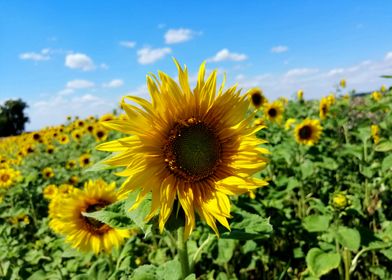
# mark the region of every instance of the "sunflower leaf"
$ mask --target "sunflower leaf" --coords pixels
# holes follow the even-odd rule
[[[126,215],[124,205],[126,201],[119,201],[110,205],[99,211],[87,213],[85,212],[82,213],[84,217],[92,218],[110,226],[114,228],[118,228],[123,229],[134,227],[135,225],[132,219],[131,219]]]
[[[138,197],[139,193],[137,192],[131,192],[128,197],[125,201],[124,208],[126,215],[135,223],[137,227],[141,228],[145,234],[145,238],[146,237],[151,233],[152,225],[148,224],[145,218],[149,213],[151,209],[151,193],[148,193],[143,200],[138,206],[136,209],[131,209],[135,203]]]

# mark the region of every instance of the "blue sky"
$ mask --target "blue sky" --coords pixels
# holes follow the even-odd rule
[[[392,29],[392,1],[242,1],[240,6],[237,1],[142,1],[17,1],[0,0],[0,102],[12,98],[21,98],[29,103],[28,113],[31,120],[27,129],[37,129],[43,126],[63,123],[66,115],[78,115],[82,117],[109,112],[115,107],[122,95],[130,93],[146,97],[145,77],[148,72],[167,71],[171,76],[177,73],[170,57],[175,57],[189,68],[190,74],[194,77],[201,62],[207,60],[208,69],[218,69],[219,73],[226,72],[229,83],[236,83],[245,88],[260,86],[271,100],[280,96],[291,97],[297,89],[303,89],[307,98],[317,98],[330,92],[342,77],[347,79],[348,89],[362,91],[375,89],[382,84],[391,85],[390,81],[378,78],[382,74],[392,74],[392,37],[388,35]]]

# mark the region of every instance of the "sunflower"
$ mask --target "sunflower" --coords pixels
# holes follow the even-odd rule
[[[346,88],[346,81],[347,80],[343,79],[339,81],[341,82],[339,84],[341,88]]]
[[[94,125],[92,124],[88,124],[86,127],[86,131],[90,133],[93,133],[94,129]]]
[[[103,127],[96,127],[94,131],[94,135],[97,141],[105,141],[107,139],[108,135],[108,134],[107,130],[102,128]]]
[[[66,163],[66,169],[73,169],[76,165],[76,161],[74,160],[68,160]]]
[[[376,91],[372,92],[371,96],[374,101],[380,101],[382,97],[382,95],[379,91]]]
[[[332,92],[331,94],[327,96],[327,99],[330,106],[334,104],[335,104],[336,100],[335,96]]]
[[[43,194],[44,198],[49,200],[53,198],[57,195],[58,191],[57,185],[51,184],[47,186],[43,189]]]
[[[13,183],[14,182],[14,178],[15,174],[14,175],[14,170],[10,168],[6,168],[8,169],[0,169],[0,188],[6,188],[10,187]]]
[[[80,129],[75,129],[77,130],[73,130],[71,134],[74,140],[79,141],[81,140],[79,139],[81,139],[83,135],[83,131]]]
[[[264,105],[264,114],[267,119],[273,122],[280,123],[282,119],[283,115],[284,108],[282,103],[279,101],[275,101],[272,103],[268,103]]]
[[[303,101],[303,94],[304,94],[303,90],[298,90],[296,94],[297,95],[297,99],[300,101]]]
[[[387,92],[387,86],[386,85],[382,85],[380,89],[381,93],[383,93]]]
[[[254,107],[257,109],[258,109],[266,103],[269,102],[263,94],[262,90],[258,88],[255,88],[248,91],[247,94],[252,105]]]
[[[68,180],[69,184],[74,185],[74,186],[78,184],[79,180],[79,177],[75,175],[71,176]]]
[[[53,169],[51,167],[47,167],[42,170],[42,174],[45,179],[48,179],[54,177],[54,174],[55,176]]]
[[[75,189],[70,195],[56,197],[53,201],[52,207],[49,207],[51,211],[49,215],[51,219],[50,225],[54,231],[65,236],[66,242],[76,249],[83,251],[92,251],[96,254],[102,251],[110,252],[113,247],[117,247],[129,236],[130,231],[126,229],[115,229],[92,218],[83,216],[83,213],[95,212],[117,201],[118,197],[116,192],[114,183],[108,184],[101,180],[93,181],[91,180],[84,185],[84,190]],[[55,209],[56,205],[61,205],[61,212]]]
[[[292,118],[289,118],[285,123],[285,130],[290,130],[292,127],[294,123],[295,125],[296,119]]]
[[[115,119],[115,116],[113,114],[109,113],[107,114],[102,115],[99,119],[99,122],[103,122],[113,120]]]
[[[373,140],[375,144],[378,144],[380,140],[379,129],[378,125],[371,125],[371,132]]]
[[[64,135],[60,135],[59,138],[59,140],[60,144],[64,145],[69,143],[69,139],[68,135],[62,134]]]
[[[82,155],[81,155],[79,159],[79,163],[81,167],[85,167],[91,164],[91,155],[89,154],[84,154]]]
[[[132,209],[138,207],[148,193],[152,191],[152,208],[146,219],[147,221],[159,212],[159,227],[161,232],[174,207],[174,200],[177,199],[185,214],[185,223],[184,238],[187,238],[195,226],[195,211],[218,234],[216,219],[224,226],[230,228],[227,220],[230,216],[230,202],[228,195],[242,194],[259,187],[267,185],[266,181],[251,176],[264,168],[267,160],[262,156],[269,151],[258,146],[266,142],[256,138],[255,133],[261,128],[252,126],[254,114],[247,115],[249,104],[246,96],[240,96],[240,92],[235,86],[223,91],[224,84],[216,91],[217,72],[213,71],[205,81],[205,63],[200,67],[197,84],[194,90],[190,90],[187,68],[183,69],[175,60],[179,73],[179,85],[165,73],[159,72],[160,81],[153,75],[147,77],[147,85],[152,99],[152,103],[136,96],[127,96],[123,98],[122,105],[129,118],[128,120],[113,120],[102,124],[108,128],[121,131],[132,136],[98,145],[96,149],[120,153],[105,161],[109,165],[127,167],[124,171],[116,174],[127,177],[120,190],[122,197],[140,188],[138,197]],[[139,104],[142,108],[128,104],[126,100]]]
[[[330,105],[329,101],[327,97],[323,97],[320,102],[319,107],[319,116],[321,120],[325,119],[329,111]]]
[[[310,146],[313,145],[319,141],[321,135],[322,129],[319,120],[316,120],[306,119],[303,121],[295,127],[295,131],[294,132],[296,141],[301,144],[305,144]]]
[[[36,132],[32,134],[32,138],[34,142],[35,140],[37,142],[41,140],[41,135],[37,132]]]
[[[46,152],[49,154],[53,154],[55,150],[55,147],[51,145],[50,145],[46,147]]]

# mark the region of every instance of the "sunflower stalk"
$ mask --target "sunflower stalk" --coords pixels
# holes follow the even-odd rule
[[[177,247],[179,260],[181,264],[181,269],[182,279],[185,279],[190,273],[189,259],[188,255],[187,242],[184,238],[184,227],[179,227],[177,231]]]

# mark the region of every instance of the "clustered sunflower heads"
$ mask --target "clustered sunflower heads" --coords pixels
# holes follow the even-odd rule
[[[297,143],[311,146],[318,142],[321,136],[322,130],[322,128],[319,120],[306,119],[303,121],[295,127],[294,133]]]
[[[115,229],[92,218],[84,216],[83,213],[95,212],[117,201],[118,197],[114,183],[108,184],[102,180],[90,181],[84,185],[84,189],[80,190],[71,186],[67,188],[67,192],[63,192],[59,189],[56,194],[52,196],[49,206],[49,215],[50,219],[49,226],[57,233],[65,236],[66,242],[76,249],[83,251],[92,251],[96,254],[102,251],[110,252],[113,247],[118,247],[130,235],[130,231],[126,229]]]
[[[205,81],[205,64],[201,64],[196,87],[192,90],[189,85],[188,72],[176,62],[179,74],[179,84],[166,74],[159,71],[159,79],[153,75],[147,77],[147,84],[151,97],[152,103],[139,97],[131,96],[124,97],[121,106],[129,117],[125,120],[114,120],[102,122],[102,126],[133,135],[122,139],[100,144],[96,149],[118,153],[105,162],[110,165],[125,167],[123,171],[117,174],[127,178],[120,188],[120,194],[125,198],[129,192],[141,190],[132,209],[138,207],[148,193],[152,192],[152,208],[145,220],[148,220],[159,213],[159,227],[161,231],[173,210],[176,200],[185,212],[185,223],[184,238],[188,237],[195,227],[195,212],[219,235],[216,220],[229,230],[230,206],[228,195],[238,195],[268,184],[267,181],[251,176],[266,166],[267,161],[264,155],[269,152],[258,145],[266,142],[256,138],[255,134],[261,126],[252,126],[254,115],[247,115],[249,104],[246,96],[241,96],[235,85],[224,91],[224,83],[216,90],[217,71],[213,71]],[[141,107],[126,103],[126,101],[134,102]]]

